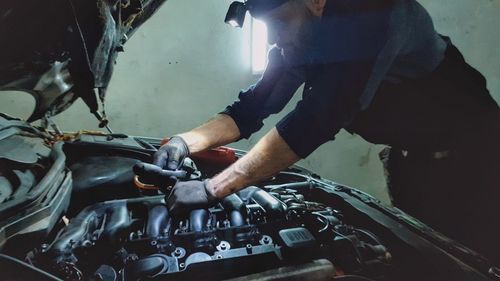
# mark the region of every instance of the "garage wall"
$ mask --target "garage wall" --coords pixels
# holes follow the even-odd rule
[[[250,67],[248,27],[243,30],[232,29],[223,23],[226,8],[231,0],[169,0],[152,19],[143,26],[126,45],[125,53],[120,55],[109,90],[106,108],[112,129],[129,134],[160,137],[185,131],[201,123],[235,99],[239,89],[245,88],[258,78],[251,74]],[[427,7],[434,18],[438,30],[442,33],[451,36],[456,45],[462,50],[469,62],[483,72],[488,79],[489,87],[496,99],[500,102],[500,56],[497,51],[500,46],[500,16],[500,0],[421,0],[422,4]],[[378,160],[378,153],[382,147],[366,143],[360,137],[341,132],[336,141],[323,146],[300,164],[327,178],[362,189],[388,203],[382,168]],[[54,119],[63,130],[96,129],[96,122],[82,102],[77,102],[72,108]],[[29,96],[20,97],[16,92],[0,96],[0,111],[26,117],[33,102]],[[282,114],[268,118],[265,129],[248,140],[244,140],[232,146],[243,149],[248,149],[287,112],[292,109],[299,96],[298,94]]]

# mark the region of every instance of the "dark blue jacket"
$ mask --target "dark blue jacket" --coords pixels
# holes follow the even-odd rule
[[[292,111],[276,125],[278,132],[297,155],[304,158],[322,144],[333,139],[341,128],[357,133],[371,142],[390,145],[406,149],[419,149],[436,150],[446,146],[450,141],[474,126],[491,111],[498,111],[498,107],[489,94],[483,77],[466,63],[460,54],[447,38],[441,36],[435,31],[431,18],[423,7],[414,0],[374,1],[369,0],[338,0],[328,1],[322,19],[314,25],[313,42],[302,59],[291,63],[284,60],[279,49],[270,49],[268,65],[260,80],[254,85],[239,94],[239,99],[222,112],[232,117],[238,126],[242,138],[247,138],[262,127],[265,118],[282,110],[299,87],[304,84],[303,98]]]

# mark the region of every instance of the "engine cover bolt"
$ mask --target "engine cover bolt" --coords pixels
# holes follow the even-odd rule
[[[178,259],[182,258],[186,255],[186,251],[182,248],[181,247],[177,247],[172,253],[171,256],[175,258],[179,258]]]
[[[271,237],[267,235],[264,235],[259,242],[261,243],[259,244],[266,245],[272,244],[273,241]]]
[[[252,253],[252,245],[251,244],[247,244],[246,247],[247,253],[250,254]]]
[[[225,241],[221,241],[217,247],[216,246],[217,250],[221,251],[225,251],[230,249],[231,247],[229,243],[230,242]]]

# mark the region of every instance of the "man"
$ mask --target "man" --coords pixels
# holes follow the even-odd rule
[[[269,64],[261,79],[249,89],[240,93],[238,100],[208,122],[188,132],[175,136],[155,154],[155,164],[170,169],[176,169],[187,155],[230,143],[249,136],[263,126],[262,121],[271,114],[281,111],[301,84],[306,83],[302,101],[252,148],[247,154],[221,173],[206,181],[177,182],[168,199],[170,211],[180,214],[196,208],[205,208],[230,194],[273,175],[313,152],[320,145],[332,139],[341,128],[360,135],[370,142],[389,145],[391,149],[385,157],[394,204],[433,227],[495,259],[496,251],[491,247],[500,237],[500,231],[488,216],[499,210],[493,200],[499,197],[500,175],[500,118],[499,107],[489,94],[483,76],[467,64],[448,38],[438,35],[426,10],[414,0],[248,0],[244,6],[252,16],[266,22],[269,32],[269,44],[276,45],[269,53]]]

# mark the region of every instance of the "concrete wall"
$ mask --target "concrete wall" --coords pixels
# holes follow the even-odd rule
[[[239,89],[245,88],[258,78],[251,74],[250,66],[248,26],[245,30],[234,30],[224,24],[223,20],[229,0],[169,0],[152,19],[143,26],[126,45],[126,52],[120,55],[110,87],[107,102],[107,112],[114,131],[131,134],[160,137],[185,131],[201,123],[235,99]],[[422,4],[429,9],[440,32],[449,35],[465,55],[469,62],[483,72],[488,79],[489,87],[496,99],[500,102],[500,56],[497,52],[500,46],[500,0],[421,0]],[[327,178],[362,189],[388,203],[382,168],[377,156],[382,146],[368,144],[359,137],[340,132],[336,141],[324,145],[300,164]],[[80,101],[55,119],[63,130],[97,129],[95,120]],[[27,117],[32,101],[28,96],[20,97],[17,92],[0,96],[0,111]],[[283,113],[268,119],[264,130],[248,139],[233,145],[238,148],[248,149],[287,112],[292,109],[299,97],[298,93]]]

